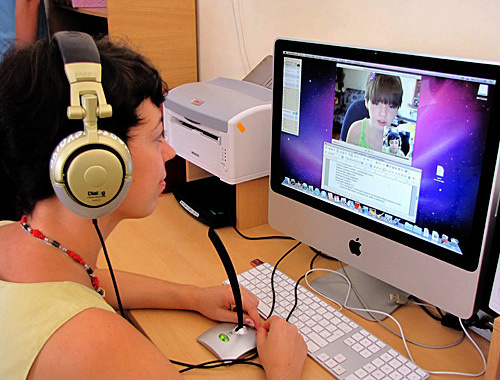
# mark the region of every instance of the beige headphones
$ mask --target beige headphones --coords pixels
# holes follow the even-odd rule
[[[132,161],[130,153],[125,143],[112,133],[97,129],[97,119],[112,116],[112,106],[107,104],[101,82],[101,67],[99,53],[94,41],[88,34],[77,32],[57,32],[53,37],[60,50],[64,63],[65,72],[70,84],[71,99],[67,111],[68,119],[82,119],[84,128],[62,140],[55,149],[50,160],[50,179],[56,195],[66,207],[76,214],[89,219],[96,219],[109,214],[119,206],[128,192],[132,178]]]

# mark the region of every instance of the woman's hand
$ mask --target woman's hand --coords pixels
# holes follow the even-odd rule
[[[307,347],[303,338],[298,332],[297,327],[276,316],[272,316],[258,328],[257,341],[257,347],[260,361],[266,372],[266,378],[269,380],[291,380],[300,379],[307,354]]]
[[[234,311],[235,303],[232,291],[230,285],[222,285],[213,287],[201,288],[196,297],[197,301],[193,308],[207,317],[217,321],[238,323],[237,313]],[[258,300],[250,291],[240,286],[244,316],[243,315],[244,324],[253,327],[259,327],[261,323],[259,314],[257,310]]]

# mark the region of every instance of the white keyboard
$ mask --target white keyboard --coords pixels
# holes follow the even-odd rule
[[[419,380],[428,378],[429,374],[421,368],[347,317],[315,294],[299,284],[297,306],[289,321],[298,327],[299,331],[303,336],[308,347],[308,354],[337,378],[343,380],[372,380],[389,379],[393,380],[404,379]],[[273,267],[267,262],[238,275],[239,283],[256,295],[260,302],[258,308],[260,313],[264,318],[268,317],[272,306],[271,277]],[[277,269],[274,278],[274,283],[276,302],[273,314],[286,319],[293,306],[295,298],[294,291],[296,282]]]

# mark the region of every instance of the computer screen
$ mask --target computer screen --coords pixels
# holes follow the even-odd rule
[[[498,178],[500,82],[500,68],[497,64],[284,39],[275,41],[274,66],[272,146],[269,209],[269,221],[271,226],[364,272],[459,317],[467,318],[473,314],[480,285],[482,264],[486,264],[497,212],[499,185]]]

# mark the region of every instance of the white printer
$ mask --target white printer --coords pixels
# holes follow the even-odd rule
[[[228,184],[235,184],[269,175],[271,140],[271,109],[272,91],[264,87],[245,81],[219,77],[208,81],[191,83],[179,86],[170,91],[164,103],[164,124],[166,141],[176,150],[178,155],[216,176]]]

